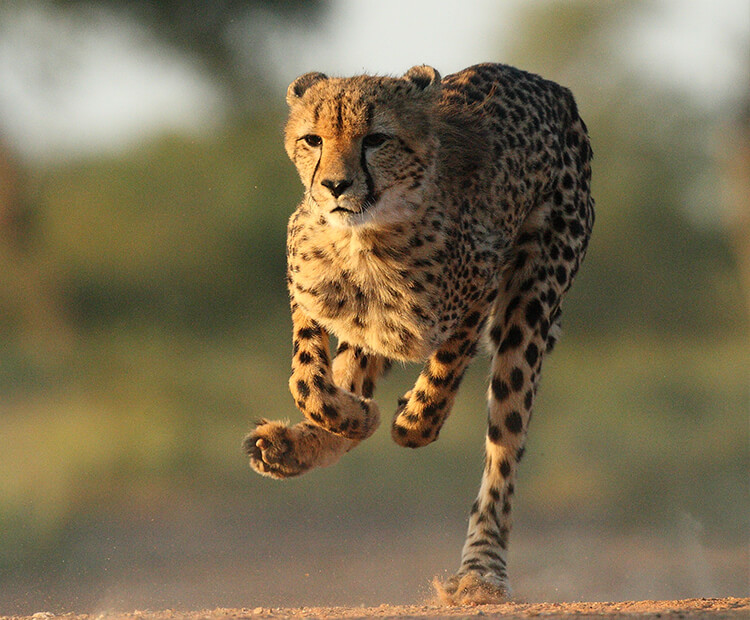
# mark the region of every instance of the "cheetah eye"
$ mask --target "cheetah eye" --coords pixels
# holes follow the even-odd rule
[[[302,137],[308,146],[315,148],[322,146],[322,139],[320,136],[313,134],[309,134]]]
[[[374,133],[368,135],[364,137],[362,143],[365,148],[374,148],[380,146],[389,139],[389,135],[382,133]]]

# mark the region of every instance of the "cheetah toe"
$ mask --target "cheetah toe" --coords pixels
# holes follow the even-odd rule
[[[502,579],[490,579],[470,571],[470,573],[455,575],[445,581],[441,581],[435,578],[433,584],[440,602],[446,605],[467,605],[494,604],[506,602],[511,598],[509,585]]]
[[[243,447],[250,460],[251,467],[260,474],[279,479],[293,477],[304,473],[310,469],[311,465],[307,463],[297,454],[295,436],[293,429],[283,423],[260,420],[257,424],[256,429],[246,436],[243,442]]]

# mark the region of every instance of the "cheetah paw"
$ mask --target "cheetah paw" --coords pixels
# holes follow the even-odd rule
[[[243,442],[243,447],[250,460],[251,467],[260,474],[279,479],[297,476],[304,473],[310,469],[312,465],[301,458],[296,449],[297,445],[295,429],[279,422],[273,422],[262,419],[257,422],[255,430],[246,436]]]
[[[396,443],[404,447],[415,448],[425,446],[437,440],[442,424],[442,417],[434,408],[424,407],[417,403],[412,396],[412,391],[408,391],[398,402],[398,407],[393,420],[391,432],[392,438]],[[417,408],[421,406],[421,411]]]
[[[510,588],[504,580],[498,578],[490,580],[473,572],[460,575],[455,575],[444,581],[439,581],[436,577],[432,582],[440,602],[446,605],[467,605],[496,604],[506,602],[511,598]]]

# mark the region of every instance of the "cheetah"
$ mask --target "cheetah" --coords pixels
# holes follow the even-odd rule
[[[416,448],[434,442],[449,414],[463,375],[484,336],[491,355],[484,468],[457,574],[434,585],[445,604],[493,603],[510,597],[506,559],[516,472],[523,453],[543,358],[558,339],[562,300],[583,260],[594,221],[594,202],[590,194],[592,152],[587,131],[570,90],[543,78],[506,65],[486,63],[443,77],[432,66],[414,66],[400,78],[368,75],[336,79],[315,71],[298,77],[287,89],[288,116],[284,145],[305,187],[304,198],[288,222],[287,277],[293,323],[293,351],[290,390],[306,421],[292,425],[261,419],[243,443],[251,465],[259,474],[285,479],[334,462],[377,430],[380,414],[372,395],[376,381],[394,361],[424,363],[414,386],[399,400],[391,428],[392,439],[401,446]],[[331,357],[329,333],[337,338],[335,357]]]

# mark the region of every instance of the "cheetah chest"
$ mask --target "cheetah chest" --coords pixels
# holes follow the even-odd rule
[[[415,269],[406,244],[400,248],[398,241],[384,245],[374,240],[363,240],[350,231],[336,233],[301,227],[290,231],[288,265],[290,291],[296,301],[306,312],[340,340],[393,359],[408,361],[424,359],[439,341],[437,289],[424,285],[421,278],[424,274]]]

